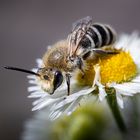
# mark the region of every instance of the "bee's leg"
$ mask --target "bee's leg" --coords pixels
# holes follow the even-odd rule
[[[67,94],[69,97],[70,93],[70,80],[71,76],[70,73],[66,73],[66,77],[67,87]]]
[[[91,52],[92,51],[87,51],[89,52],[84,53],[82,57],[84,61],[85,60],[89,57],[90,57],[91,53]]]
[[[92,49],[93,52],[94,50],[94,52],[102,55],[103,54],[118,54],[120,52],[112,50],[108,50],[96,49]]]

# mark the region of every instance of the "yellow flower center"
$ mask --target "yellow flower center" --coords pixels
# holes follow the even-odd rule
[[[78,84],[83,85],[92,85],[94,79],[95,73],[94,68],[95,64],[99,64],[100,68],[100,72],[101,82],[103,84],[115,82],[117,83],[121,83],[126,81],[130,81],[135,75],[136,77],[137,71],[136,65],[134,62],[130,54],[130,53],[122,51],[121,50],[118,54],[108,55],[101,56],[95,59],[91,59],[86,61],[86,66],[85,73],[83,76],[81,72],[78,72],[76,76],[78,83]]]

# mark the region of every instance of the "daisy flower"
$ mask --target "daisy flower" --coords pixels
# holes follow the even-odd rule
[[[119,50],[119,54],[111,55],[101,56],[96,59],[90,59],[86,61],[86,67],[84,76],[78,71],[75,76],[71,81],[71,94],[67,97],[67,88],[65,80],[61,87],[57,89],[53,95],[49,95],[41,88],[43,83],[37,80],[36,76],[28,76],[29,80],[29,84],[30,83],[35,85],[28,88],[31,93],[28,98],[40,98],[33,103],[34,106],[32,110],[39,110],[45,107],[49,108],[50,113],[49,115],[52,120],[58,117],[62,114],[71,114],[75,110],[77,106],[81,105],[82,103],[86,101],[86,98],[89,98],[94,95],[98,95],[99,101],[103,101],[109,93],[112,88],[111,93],[115,94],[117,103],[121,107],[119,108],[124,108],[124,104],[123,97],[126,96],[132,96],[140,91],[140,73],[139,75],[140,61],[139,57],[140,55],[140,39],[137,33],[133,33],[132,35],[127,35],[125,34],[120,36],[120,37],[116,43],[113,47],[118,50]],[[42,64],[43,66],[42,62],[39,58],[37,61],[39,68]]]

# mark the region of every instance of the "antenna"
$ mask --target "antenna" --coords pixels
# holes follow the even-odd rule
[[[9,70],[13,70],[22,72],[34,75],[39,76],[41,75],[39,74],[29,70],[18,68],[17,67],[5,66],[4,68]]]

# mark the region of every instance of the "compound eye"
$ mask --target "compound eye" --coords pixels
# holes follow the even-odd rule
[[[49,80],[49,77],[46,75],[45,75],[42,77],[46,80]]]
[[[63,76],[61,72],[60,71],[56,71],[54,77],[53,86],[54,84],[54,90],[55,90],[62,84],[63,80]]]

